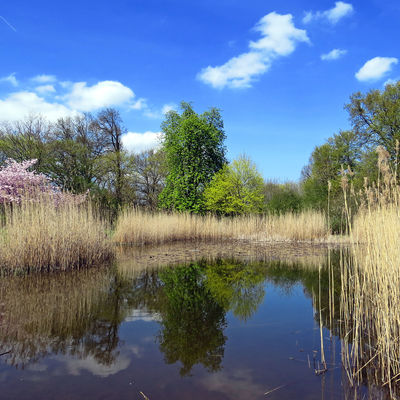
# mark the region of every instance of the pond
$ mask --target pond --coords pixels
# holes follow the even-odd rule
[[[386,398],[366,384],[351,386],[341,363],[341,348],[338,330],[340,283],[340,274],[336,266],[339,259],[338,252],[320,248],[316,254],[305,254],[294,247],[282,255],[274,248],[268,250],[227,248],[222,252],[210,253],[203,247],[187,249],[180,253],[175,249],[135,251],[122,254],[115,266],[43,276],[3,278],[0,287],[0,391],[2,399],[228,399],[311,399]]]

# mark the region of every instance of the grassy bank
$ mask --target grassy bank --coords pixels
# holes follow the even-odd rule
[[[95,216],[90,205],[78,205],[73,203],[61,205],[57,207],[51,199],[43,199],[39,202],[25,202],[19,205],[6,206],[0,232],[0,267],[3,272],[18,272],[62,270],[82,268],[100,264],[113,258],[114,254],[112,245],[106,236],[107,226]]]
[[[324,215],[314,211],[308,211],[297,214],[288,214],[277,216],[261,216],[254,215],[229,218],[219,218],[213,215],[201,216],[190,214],[147,213],[136,209],[124,211],[118,219],[113,239],[118,244],[158,244],[176,241],[201,240],[216,241],[242,239],[276,241],[310,241],[323,239],[329,236],[329,231]]]

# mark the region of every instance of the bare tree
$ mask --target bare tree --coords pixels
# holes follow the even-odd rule
[[[124,179],[123,158],[122,152],[123,148],[122,141],[122,136],[126,131],[122,124],[122,120],[118,111],[112,108],[107,108],[99,112],[95,123],[104,140],[107,149],[110,156],[109,161],[112,171],[109,171],[115,176],[114,181],[115,199],[117,208],[121,207],[123,199],[122,198]]]
[[[153,210],[157,208],[158,204],[158,197],[165,185],[166,171],[167,173],[165,154],[162,150],[157,151],[153,150],[148,150],[134,156],[133,167],[133,180],[136,189],[138,201],[139,204]]]

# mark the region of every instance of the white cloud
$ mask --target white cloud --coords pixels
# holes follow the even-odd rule
[[[15,76],[17,74],[13,73],[5,77],[0,78],[0,82],[7,82],[11,84],[11,85],[15,87],[18,86],[18,82]]]
[[[347,50],[341,49],[334,49],[329,52],[330,53],[322,54],[321,56],[321,60],[328,61],[332,60],[336,60],[344,56],[347,52]]]
[[[144,107],[143,106],[144,111],[144,115],[149,118],[156,119],[162,119],[168,111],[176,110],[178,107],[176,104],[172,103],[170,104],[166,104],[159,110],[150,108],[146,103]]]
[[[134,98],[135,94],[130,88],[116,81],[102,81],[92,86],[87,86],[87,82],[78,82],[73,84],[71,92],[66,95],[67,102],[71,108],[81,111],[93,111],[103,107],[118,106],[128,102]]]
[[[53,93],[56,92],[55,87],[53,85],[49,84],[47,85],[41,85],[36,87],[35,90],[37,92],[41,94]]]
[[[41,114],[51,121],[57,120],[59,118],[76,113],[65,106],[56,102],[52,103],[39,96],[35,93],[27,91],[13,92],[3,100],[0,99],[0,120],[6,120],[10,121],[22,119],[32,114]]]
[[[365,63],[355,75],[356,78],[360,81],[364,81],[377,80],[381,78],[386,74],[391,71],[393,65],[398,64],[398,59],[391,57],[374,57]]]
[[[306,12],[304,17],[302,21],[305,25],[315,20],[328,20],[331,24],[335,24],[339,22],[343,18],[353,13],[354,9],[352,4],[341,1],[336,1],[334,7],[328,10],[324,11],[320,11],[314,12],[310,11]]]
[[[214,67],[210,66],[206,67],[198,74],[197,78],[215,88],[222,88],[226,87],[235,88],[243,88],[250,87],[253,80],[262,74],[268,71],[274,59],[281,56],[286,56],[292,53],[299,42],[310,42],[306,32],[307,31],[296,28],[293,23],[293,18],[291,14],[282,15],[275,12],[271,12],[263,17],[256,25],[255,30],[261,33],[262,37],[257,41],[251,41],[249,44],[250,51],[232,58],[223,65]]]
[[[136,110],[141,110],[145,108],[147,108],[147,103],[146,99],[142,98],[140,98],[134,102],[130,107],[131,109]]]
[[[57,79],[55,75],[54,75],[40,74],[42,75],[38,75],[30,79],[33,81],[37,83],[43,84],[48,83],[53,83],[57,81]]]
[[[69,115],[75,115],[87,111],[96,111],[104,107],[114,107],[125,106],[126,110],[138,110],[145,116],[157,119],[162,119],[165,113],[176,108],[175,104],[169,103],[158,109],[150,107],[145,98],[136,98],[132,89],[117,81],[104,80],[90,86],[87,82],[57,81],[55,75],[39,75],[18,83],[14,73],[6,77],[0,78],[0,82],[5,81],[9,82],[15,86],[18,85],[22,88],[0,95],[0,121],[5,120],[11,121],[22,119],[30,115],[40,114],[50,121]]]
[[[162,111],[161,111],[163,115],[164,115],[171,111],[176,111],[178,107],[177,106],[177,105],[172,103],[170,104],[166,104],[162,107]]]
[[[143,133],[131,132],[127,133],[122,136],[122,142],[124,147],[130,152],[135,153],[139,153],[146,150],[154,149],[159,147],[162,136],[162,132],[155,132],[147,131]]]
[[[383,85],[385,87],[387,85],[395,85],[400,81],[400,77],[396,77],[398,78],[390,78],[385,81]]]

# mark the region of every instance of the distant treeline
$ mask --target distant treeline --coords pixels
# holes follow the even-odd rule
[[[354,93],[346,107],[352,129],[336,133],[312,152],[309,163],[303,168],[299,182],[278,183],[271,181],[265,182],[249,157],[243,155],[231,163],[227,163],[224,125],[219,109],[212,108],[201,114],[197,114],[190,103],[181,103],[181,112],[171,111],[167,113],[161,126],[164,136],[158,149],[146,151],[138,154],[129,153],[122,144],[122,137],[126,130],[118,111],[111,108],[104,109],[96,115],[88,114],[59,119],[56,123],[47,122],[45,117],[39,116],[11,123],[3,121],[0,127],[0,167],[9,157],[19,162],[36,158],[35,170],[44,174],[56,185],[66,191],[77,193],[89,192],[92,199],[104,210],[110,211],[114,216],[123,206],[141,206],[151,210],[162,209],[200,213],[213,212],[219,215],[234,215],[250,213],[274,213],[297,212],[305,208],[311,208],[329,212],[330,222],[336,231],[343,225],[343,189],[356,193],[367,183],[372,184],[379,179],[379,156],[376,150],[386,152],[393,170],[397,172],[400,132],[400,83],[387,85],[384,90],[372,90],[366,94]],[[353,208],[357,206],[357,196],[352,196],[353,204],[349,204]]]

